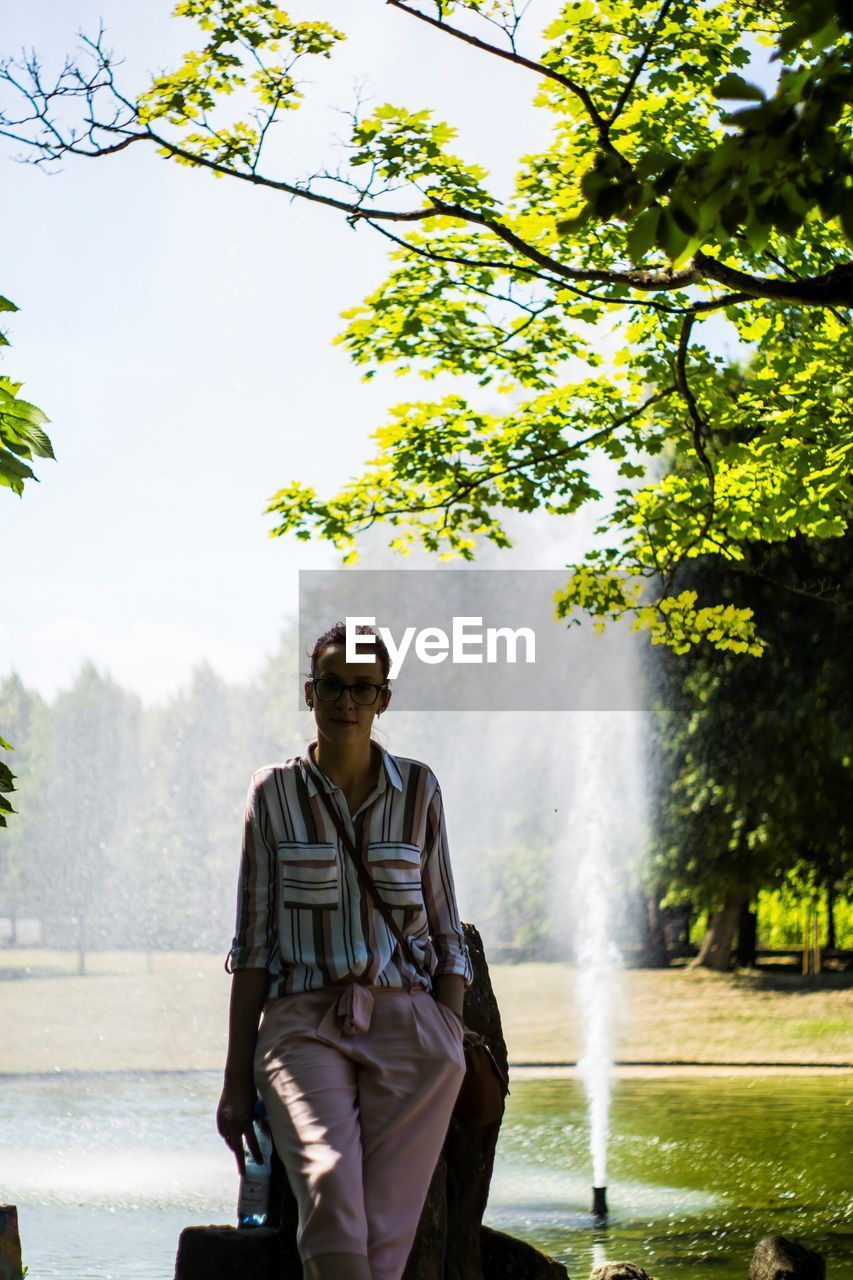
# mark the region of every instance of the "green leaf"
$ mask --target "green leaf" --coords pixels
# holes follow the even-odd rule
[[[682,199],[671,202],[669,207],[673,218],[680,229],[689,237],[694,235],[698,229],[699,223],[696,211],[688,207]]]
[[[679,169],[682,163],[680,158],[669,152],[647,151],[637,160],[634,166],[634,173],[638,179],[643,180],[668,170]]]
[[[627,193],[622,183],[611,183],[601,188],[592,195],[590,203],[596,216],[605,221],[623,212],[627,204]]]
[[[626,240],[629,255],[633,263],[638,264],[655,243],[661,211],[660,206],[653,206],[643,211],[633,222],[628,229]]]
[[[571,235],[580,230],[590,222],[592,215],[592,209],[588,203],[580,213],[571,218],[559,220],[556,225],[557,232],[562,235]]]
[[[656,242],[671,261],[676,259],[688,243],[689,237],[679,227],[668,209],[661,209],[656,238]]]
[[[766,98],[764,91],[758,86],[746,80],[736,73],[726,73],[713,89],[715,98],[722,99],[747,100],[764,102]]]
[[[598,168],[592,168],[583,175],[580,182],[580,187],[583,194],[590,201],[602,188],[608,185],[608,179],[602,174]]]
[[[0,442],[22,458],[36,456],[56,459],[50,440],[40,427],[12,421],[8,416],[0,414]]]
[[[12,487],[16,492],[21,493],[23,488],[22,481],[28,479],[37,479],[31,469],[23,463],[12,453],[8,449],[0,448],[0,484]]]
[[[25,423],[40,424],[47,424],[49,420],[42,410],[27,402],[16,398],[10,398],[0,397],[0,413],[9,418],[19,420]]]
[[[848,240],[853,244],[853,191],[848,191],[840,212],[840,220],[842,228]]]

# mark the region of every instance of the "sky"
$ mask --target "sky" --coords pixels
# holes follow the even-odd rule
[[[108,160],[67,159],[53,175],[13,160],[22,149],[1,139],[0,291],[21,309],[3,325],[10,340],[0,370],[25,383],[21,394],[45,410],[57,462],[38,460],[21,499],[6,490],[0,496],[0,535],[4,549],[4,603],[0,617],[0,679],[13,671],[48,698],[70,685],[85,659],[152,703],[185,686],[195,665],[205,658],[226,680],[250,680],[296,613],[298,570],[340,567],[339,555],[327,544],[269,536],[275,521],[262,510],[276,489],[297,478],[330,495],[373,453],[370,435],[393,403],[459,388],[459,383],[379,376],[369,384],[333,337],[344,327],[339,312],[360,302],[386,275],[387,248],[368,228],[352,230],[336,212],[175,166],[140,145]],[[430,109],[460,129],[455,148],[490,168],[497,190],[507,190],[518,156],[546,144],[549,117],[531,106],[537,78],[439,35],[376,0],[325,0],[322,5],[290,5],[294,16],[321,15],[344,28],[350,38],[327,65],[311,64],[307,106],[278,128],[275,175],[291,178],[331,164],[358,93],[367,106],[385,101]],[[123,0],[3,0],[3,55],[35,47],[48,75],[103,18],[109,46],[126,59],[119,78],[135,91],[195,44],[195,25],[171,18],[172,0],[136,5]],[[501,568],[552,567],[571,562],[592,525],[588,516],[571,527],[539,517],[519,522],[515,550],[484,562]],[[530,52],[556,3],[533,0],[526,21]]]

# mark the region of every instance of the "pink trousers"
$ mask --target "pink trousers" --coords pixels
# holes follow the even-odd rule
[[[298,1205],[297,1247],[303,1261],[323,1253],[344,1252],[368,1256],[373,1280],[398,1280],[403,1273],[464,1072],[463,1024],[456,1015],[419,987],[409,992],[355,984],[271,999],[265,1005],[254,1058],[255,1084],[266,1105],[274,1141]]]

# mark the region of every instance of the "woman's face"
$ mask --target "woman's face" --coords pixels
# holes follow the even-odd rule
[[[361,705],[354,700],[352,688],[340,689],[335,701],[324,701],[317,695],[316,686],[309,681],[304,686],[306,703],[312,707],[319,736],[340,747],[369,737],[375,716],[387,707],[391,694],[389,690],[379,692],[374,703],[369,706]],[[325,646],[316,660],[315,677],[334,681],[340,686],[357,686],[380,685],[384,683],[382,664],[378,659],[348,663],[345,659],[345,647],[341,643]]]

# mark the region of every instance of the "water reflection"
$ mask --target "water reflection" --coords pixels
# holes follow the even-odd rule
[[[853,1150],[853,1093],[849,1077],[619,1079],[614,1083],[609,1161],[610,1215],[606,1225],[596,1224],[589,1210],[590,1175],[586,1107],[580,1080],[515,1082],[501,1136],[486,1222],[527,1239],[561,1259],[576,1280],[601,1261],[628,1257],[664,1280],[742,1280],[755,1242],[769,1232],[798,1237],[827,1256],[829,1275],[853,1266],[853,1207],[849,1151]],[[232,1159],[214,1130],[219,1072],[153,1075],[5,1078],[0,1091],[0,1198],[19,1204],[24,1255],[32,1280],[164,1280],[172,1274],[178,1234],[185,1224],[232,1221],[237,1183]]]
[[[614,1088],[609,1159],[609,1219],[601,1226],[586,1212],[589,1182],[581,1089],[577,1081],[530,1081],[515,1087],[499,1147],[499,1159],[487,1218],[494,1226],[524,1236],[563,1261],[573,1276],[587,1276],[592,1266],[608,1259],[627,1258],[646,1266],[653,1274],[695,1280],[711,1273],[722,1280],[742,1280],[756,1241],[769,1233],[796,1235],[834,1261],[853,1261],[850,1151],[853,1147],[853,1096],[849,1077],[767,1077],[617,1079]]]

